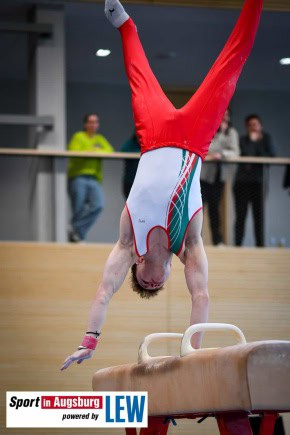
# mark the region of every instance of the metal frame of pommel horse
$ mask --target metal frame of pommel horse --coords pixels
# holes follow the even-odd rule
[[[243,332],[234,325],[222,323],[199,323],[188,328],[184,334],[172,333],[157,333],[146,336],[139,347],[138,364],[130,364],[102,369],[95,373],[93,380],[93,389],[101,391],[148,391],[149,408],[148,413],[148,427],[140,429],[139,435],[166,435],[171,422],[176,425],[175,419],[192,419],[200,418],[199,423],[208,417],[216,417],[220,435],[253,435],[248,416],[257,415],[261,416],[259,435],[273,435],[277,418],[280,412],[290,412],[290,391],[285,384],[290,378],[290,341],[264,341],[247,343]],[[191,345],[191,336],[199,332],[231,330],[237,338],[237,345],[212,349],[206,348],[195,350]],[[170,339],[181,339],[180,357],[151,357],[148,353],[149,343],[163,338]],[[137,428],[126,428],[126,435],[137,435]],[[174,401],[172,397],[180,387],[184,393]],[[164,395],[170,397],[165,404],[159,404]],[[174,408],[175,412],[159,412],[160,408],[168,410]],[[150,409],[150,391],[155,410]],[[188,411],[192,400],[194,408],[193,413]],[[266,369],[270,379],[265,378]],[[159,383],[159,393],[155,387]],[[271,409],[278,405],[279,409]],[[175,375],[178,371],[180,378]]]

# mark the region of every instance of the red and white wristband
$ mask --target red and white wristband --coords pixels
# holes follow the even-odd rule
[[[85,335],[82,340],[81,344],[78,348],[78,350],[84,349],[88,349],[95,350],[98,342],[99,341],[97,337],[101,334],[97,332],[92,333],[95,334],[97,336],[95,337],[94,337],[90,335]],[[91,333],[93,332],[89,332]]]

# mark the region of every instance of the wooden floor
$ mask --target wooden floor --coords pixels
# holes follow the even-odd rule
[[[104,262],[110,250],[111,245],[72,245],[13,243],[0,243],[0,297],[1,355],[0,368],[1,386],[0,433],[15,435],[30,434],[68,434],[67,429],[5,429],[5,392],[12,390],[90,391],[93,372],[101,367],[136,361],[139,342],[149,333],[166,331],[183,332],[189,324],[190,302],[183,276],[182,266],[178,261],[174,261],[171,279],[165,289],[156,300],[143,301],[131,290],[128,280],[112,300],[98,349],[93,359],[86,361],[80,366],[72,366],[68,371],[60,372],[61,363],[79,344],[86,328],[88,311],[102,273]],[[220,248],[208,247],[211,304],[209,321],[234,323],[243,330],[248,341],[267,339],[290,339],[290,251],[281,249],[269,250],[264,249]],[[200,425],[193,421],[180,422],[169,433],[214,435],[218,433],[213,419],[209,419]],[[233,337],[225,335],[210,335],[205,338],[204,346],[219,346],[233,343]],[[157,347],[152,346],[152,354],[178,353],[178,345],[163,343]],[[84,433],[93,434],[118,434],[124,431],[88,430]],[[75,435],[82,435],[84,430],[77,429],[68,431]],[[285,423],[290,435],[290,419],[285,416]]]

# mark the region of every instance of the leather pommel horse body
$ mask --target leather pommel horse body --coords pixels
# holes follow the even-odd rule
[[[184,334],[167,333],[153,334],[146,337],[140,345],[138,363],[122,365],[99,370],[93,375],[93,391],[148,391],[148,428],[140,430],[140,434],[166,434],[171,420],[178,418],[193,418],[212,416],[216,417],[220,433],[224,435],[245,435],[252,434],[248,416],[252,414],[263,415],[259,435],[269,435],[274,433],[274,426],[280,412],[290,412],[290,341],[264,341],[247,343],[242,332],[235,325],[207,323],[190,326]],[[195,332],[222,329],[232,330],[238,338],[238,344],[229,347],[210,349],[192,349],[190,342],[191,337]],[[163,337],[181,339],[181,357],[149,357],[147,350],[149,343]],[[126,429],[127,435],[137,433],[135,429]]]

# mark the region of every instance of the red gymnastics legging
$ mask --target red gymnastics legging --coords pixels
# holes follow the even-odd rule
[[[225,46],[197,91],[188,102],[180,109],[176,109],[166,96],[151,69],[138,36],[135,24],[130,17],[119,29],[122,39],[125,66],[131,89],[133,112],[136,129],[140,142],[142,153],[158,148],[168,146],[174,146],[191,151],[199,155],[202,159],[206,157],[211,141],[219,127],[225,112],[234,93],[239,76],[253,46],[259,22],[263,4],[263,0],[246,0],[238,21]]]

